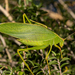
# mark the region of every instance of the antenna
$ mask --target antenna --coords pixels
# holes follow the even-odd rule
[[[70,36],[74,34],[75,32],[71,34],[64,39],[65,40]]]

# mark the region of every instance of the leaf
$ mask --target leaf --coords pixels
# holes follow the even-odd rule
[[[63,58],[60,62],[62,62],[70,59],[66,57],[67,58]]]
[[[24,68],[24,70],[29,72],[30,71],[26,68]]]
[[[39,66],[39,63],[35,63],[35,65]]]
[[[56,57],[50,57],[48,60],[56,59]]]
[[[49,61],[49,65],[57,64],[57,61],[55,60],[50,62]]]
[[[34,63],[30,60],[26,60],[29,62],[34,66]]]
[[[25,73],[20,71],[19,70],[19,74],[17,75],[23,75]]]
[[[56,56],[57,55],[53,50],[52,53]]]
[[[70,64],[68,63],[63,63],[60,67],[62,68],[64,66]]]
[[[35,73],[41,69],[39,68],[35,68],[33,71],[33,73]]]
[[[44,72],[40,71],[39,72],[38,71],[36,75],[42,75],[40,74]]]
[[[63,72],[63,75],[71,74],[71,70],[66,71],[68,72]]]
[[[58,71],[60,70],[52,70],[51,73]]]

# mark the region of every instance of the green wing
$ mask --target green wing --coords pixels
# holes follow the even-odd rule
[[[26,24],[22,23],[2,23],[4,24],[0,24],[0,32],[7,34],[16,38],[19,38],[19,41],[25,44],[34,46],[47,45],[53,45],[59,43],[60,43],[60,46],[62,46],[64,41],[63,39],[58,36],[58,35],[44,27],[39,25],[30,24],[24,23]]]
[[[22,23],[4,23],[0,25],[0,32],[4,33],[17,38],[22,39],[30,40],[41,41],[46,41],[52,39],[56,37],[56,34],[53,32],[41,26],[36,25],[32,24],[30,24],[24,23],[26,24]]]

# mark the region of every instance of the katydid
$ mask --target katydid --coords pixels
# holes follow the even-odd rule
[[[20,53],[20,51],[25,51],[32,50],[37,49],[35,50],[43,49],[50,45],[50,49],[47,55],[46,54],[47,66],[48,64],[48,57],[51,51],[53,45],[57,47],[57,49],[58,47],[61,53],[61,49],[60,46],[61,48],[64,44],[64,39],[63,39],[55,33],[51,31],[47,28],[48,27],[40,23],[36,22],[36,24],[31,24],[30,20],[28,19],[26,15],[24,13],[23,17],[23,19],[24,23],[4,23],[0,24],[0,32],[11,36],[17,38],[18,40],[19,41],[26,45],[34,46],[34,47],[23,49],[18,49],[17,52],[18,53],[20,57],[23,61],[26,67],[28,68],[32,75],[35,75],[33,73],[26,62],[24,60]],[[29,23],[25,23],[25,18],[24,17],[26,17],[26,19],[27,19]],[[63,58],[62,53],[61,54],[61,58]],[[60,47],[57,45],[59,42]],[[49,70],[49,75],[50,75],[50,68]],[[48,67],[49,69],[49,66]]]

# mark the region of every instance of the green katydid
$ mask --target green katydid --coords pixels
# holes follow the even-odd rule
[[[49,60],[47,60],[50,53],[53,45],[57,47],[57,49],[58,47],[61,53],[61,49],[60,46],[61,48],[64,44],[64,39],[63,39],[60,37],[55,33],[51,31],[47,28],[48,27],[40,23],[33,24],[32,25],[30,21],[25,14],[23,16],[23,19],[24,23],[4,23],[0,24],[0,32],[11,36],[14,37],[18,38],[18,42],[19,41],[26,45],[35,46],[30,48],[24,49],[18,49],[17,51],[20,57],[23,61],[26,67],[28,68],[32,75],[35,75],[33,73],[26,62],[25,62],[23,58],[19,52],[21,51],[25,51],[32,50],[37,49],[35,50],[43,49],[50,45],[50,49],[47,55],[46,56],[47,64],[49,69],[48,61]],[[25,23],[25,18],[24,17],[26,17],[26,19],[27,19],[29,23]],[[62,53],[61,54],[61,58],[63,58]],[[57,45],[59,42],[60,47]],[[50,75],[50,68],[49,70],[49,75]]]

